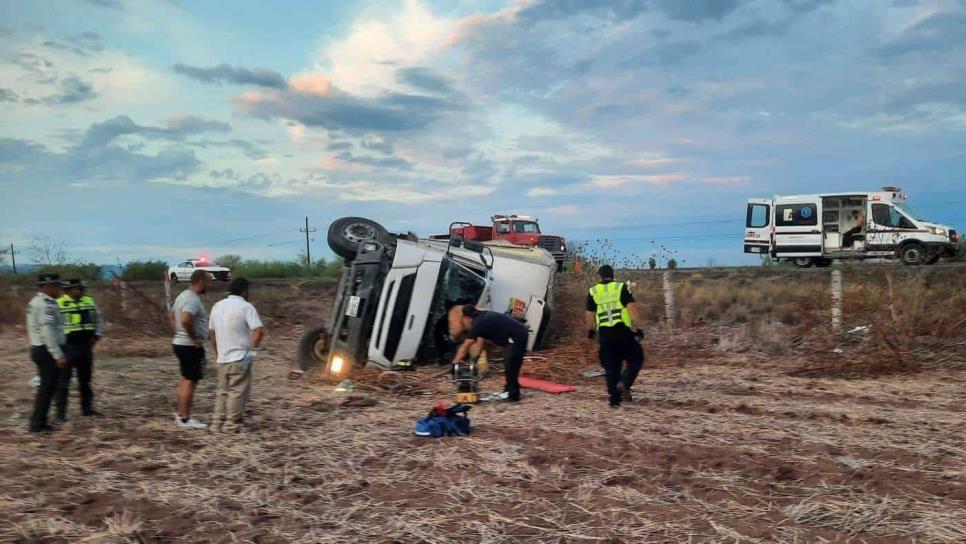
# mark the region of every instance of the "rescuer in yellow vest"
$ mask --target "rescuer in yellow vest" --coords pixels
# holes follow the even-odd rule
[[[586,321],[589,339],[599,338],[600,349],[599,354],[601,364],[604,368],[610,407],[619,408],[622,401],[633,401],[631,389],[644,362],[644,354],[640,343],[644,337],[637,305],[629,289],[625,283],[614,281],[614,270],[610,265],[603,265],[599,269],[600,282],[589,289],[586,306]]]
[[[67,422],[67,407],[70,383],[74,369],[77,371],[82,416],[94,416],[99,415],[93,408],[93,393],[91,387],[93,364],[93,348],[101,337],[102,323],[100,313],[92,297],[85,294],[86,284],[79,279],[71,279],[66,282],[63,295],[57,299],[66,338],[64,350],[68,365],[60,369],[55,400],[56,404],[56,419],[60,422]]]

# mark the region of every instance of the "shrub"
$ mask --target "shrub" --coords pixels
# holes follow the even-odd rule
[[[157,260],[140,261],[136,260],[128,263],[124,268],[122,272],[121,277],[125,280],[131,281],[136,280],[160,280],[167,274],[167,263]]]

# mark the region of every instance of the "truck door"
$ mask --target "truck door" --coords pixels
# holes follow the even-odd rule
[[[820,257],[823,252],[823,239],[820,221],[822,213],[821,199],[811,199],[800,201],[776,201],[774,214],[775,230],[775,256],[780,258],[799,257]]]
[[[389,366],[398,361],[415,357],[424,331],[440,267],[439,262],[424,262],[417,268],[392,269],[387,276],[379,308],[376,317],[369,349],[368,358],[382,366]]]
[[[744,253],[767,254],[771,248],[772,214],[772,201],[768,199],[748,199],[746,215],[746,228],[744,238]]]
[[[531,296],[525,314],[526,324],[529,330],[529,332],[526,350],[532,352],[543,320],[546,303],[542,298],[535,296]]]

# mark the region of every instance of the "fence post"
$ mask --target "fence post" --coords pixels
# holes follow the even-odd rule
[[[838,269],[831,270],[831,324],[833,331],[840,331],[842,324],[842,272]]]
[[[123,279],[120,283],[121,305],[121,310],[122,316],[126,315],[127,307],[127,283]]]
[[[675,309],[673,288],[672,279],[672,273],[669,269],[663,272],[663,287],[665,307],[665,316],[669,327],[673,328],[675,324]]]
[[[171,290],[170,279],[167,274],[165,274],[164,283],[164,287],[166,306],[167,311],[170,312],[172,307],[171,294]]]

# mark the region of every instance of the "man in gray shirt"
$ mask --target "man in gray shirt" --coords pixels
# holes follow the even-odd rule
[[[41,274],[38,278],[38,291],[29,304],[27,309],[26,324],[31,347],[30,354],[37,367],[40,383],[36,395],[33,412],[28,431],[33,432],[49,432],[55,430],[48,422],[48,412],[57,384],[58,368],[66,367],[67,361],[61,349],[66,340],[59,309],[55,299],[62,294],[62,283],[58,274]]]
[[[182,378],[176,390],[177,406],[176,423],[180,428],[191,429],[202,429],[208,426],[190,416],[195,387],[204,374],[205,358],[204,344],[208,339],[208,318],[201,297],[207,290],[211,282],[207,272],[195,269],[190,278],[190,286],[177,297],[172,307],[171,320],[175,334],[172,342],[175,355],[178,359]]]

